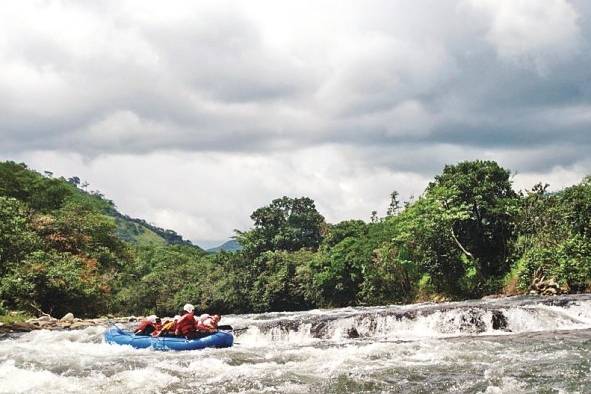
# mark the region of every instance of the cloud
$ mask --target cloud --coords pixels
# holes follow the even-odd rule
[[[589,43],[582,32],[589,29],[588,6],[553,0],[543,7],[536,1],[503,2],[444,2],[426,7],[425,3],[373,2],[369,8],[349,4],[334,11],[342,2],[289,4],[286,11],[270,2],[187,2],[165,10],[160,3],[139,2],[106,2],[104,6],[62,2],[4,6],[2,29],[6,37],[0,48],[1,125],[5,152],[47,148],[77,152],[88,156],[115,151],[130,154],[171,149],[195,151],[262,151],[299,148],[321,143],[386,144],[417,141],[461,144],[462,137],[470,144],[490,144],[490,130],[501,129],[494,139],[499,144],[511,145],[525,139],[517,136],[535,129],[546,136],[574,133],[590,124],[584,120],[572,130],[544,121],[545,112],[589,104]]]
[[[494,47],[501,58],[508,61],[530,63],[534,65],[542,74],[548,66],[555,62],[560,61],[562,57],[571,55],[577,48],[579,43],[579,30],[577,22],[578,15],[572,4],[565,0],[551,0],[543,3],[533,0],[501,1],[484,0],[470,0],[471,5],[475,8],[482,11],[488,18],[485,37]]]
[[[201,245],[212,246],[232,235],[234,229],[247,229],[252,225],[249,216],[256,209],[283,195],[294,197],[308,196],[315,200],[318,210],[332,223],[351,218],[369,219],[371,211],[375,210],[385,216],[390,192],[397,190],[404,201],[419,196],[432,178],[431,174],[439,173],[451,156],[459,160],[496,160],[508,169],[524,168],[515,172],[515,187],[522,190],[531,188],[536,182],[548,182],[554,190],[579,182],[591,165],[591,160],[563,165],[563,156],[569,157],[573,153],[568,151],[556,153],[551,148],[535,152],[540,161],[532,166],[527,151],[517,149],[509,151],[499,150],[463,149],[452,145],[433,148],[402,146],[396,149],[379,148],[365,152],[338,144],[313,147],[287,153],[257,154],[166,152],[139,155],[119,154],[102,155],[88,161],[78,154],[66,154],[49,151],[35,151],[13,157],[16,161],[22,161],[39,170],[50,170],[58,176],[77,176],[90,182],[89,190],[100,190],[115,202],[120,210],[132,216],[144,218],[157,225],[173,229]]]
[[[128,0],[94,3],[62,1],[5,3],[0,6],[0,158],[26,160],[41,169],[54,166],[57,174],[83,176],[115,200],[125,211],[202,240],[222,239],[235,227],[247,227],[252,210],[283,194],[312,195],[331,221],[364,216],[387,205],[387,196],[394,188],[407,196],[420,193],[427,181],[447,163],[476,158],[494,159],[516,171],[523,184],[546,174],[560,186],[591,172],[588,154],[591,148],[591,7],[586,1],[485,0],[326,2],[224,1],[181,1],[165,6],[161,2]],[[153,180],[163,189],[154,191]]]
[[[321,146],[288,153],[239,155],[224,153],[197,153],[177,152],[155,153],[138,156],[123,154],[105,155],[86,162],[80,154],[61,154],[45,151],[31,152],[16,158],[40,170],[50,170],[56,174],[79,177],[90,182],[89,190],[106,191],[122,211],[130,215],[145,218],[159,225],[171,228],[194,240],[213,243],[232,235],[234,229],[246,229],[251,226],[250,215],[254,210],[283,195],[297,197],[305,195],[314,199],[320,212],[332,223],[351,217],[368,219],[373,209],[385,212],[389,193],[396,188],[404,197],[415,195],[426,186],[428,178],[408,172],[391,172],[387,168],[366,162],[356,151],[338,146]]]

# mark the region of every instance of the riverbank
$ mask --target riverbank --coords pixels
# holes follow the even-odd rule
[[[10,334],[31,332],[37,330],[48,330],[52,331],[85,329],[89,327],[100,326],[107,326],[113,324],[128,324],[143,320],[144,316],[137,316],[133,315],[116,317],[111,315],[94,318],[90,318],[84,319],[75,317],[72,313],[68,313],[60,319],[47,315],[36,317],[31,317],[23,314],[23,312],[10,312],[8,315],[0,316],[0,338]],[[520,297],[524,297],[525,295],[494,294],[486,296],[478,300],[461,300],[451,301],[442,297],[438,299],[432,299],[428,301],[414,304],[407,304],[402,306],[409,307],[416,305],[436,305],[444,303],[450,303],[460,305],[464,303],[504,299],[508,300]],[[539,300],[541,304],[553,303],[552,300],[560,297],[560,294],[543,292],[538,293],[530,292],[528,296]],[[571,298],[566,294],[561,295],[567,299]],[[282,314],[286,312],[270,312]],[[576,297],[576,295],[572,294],[570,296]]]
[[[5,322],[0,321],[0,335],[28,332],[38,330],[72,330],[83,329],[94,326],[105,326],[116,323],[131,323],[142,319],[143,316],[112,317],[108,316],[96,318],[85,319],[77,318],[72,314],[68,313],[60,319],[46,315],[34,318],[29,318],[25,320],[13,319],[5,319]]]

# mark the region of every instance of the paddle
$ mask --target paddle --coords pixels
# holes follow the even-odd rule
[[[231,325],[220,325],[216,328],[218,328],[218,330],[227,331],[233,331],[234,333],[238,333],[244,331],[248,329],[248,327],[234,329]]]

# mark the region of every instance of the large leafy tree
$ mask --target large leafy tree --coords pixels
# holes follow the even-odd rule
[[[464,214],[455,218],[447,230],[458,247],[475,265],[477,275],[484,280],[505,274],[509,270],[512,247],[515,237],[515,218],[519,199],[512,187],[510,171],[503,168],[493,161],[477,161],[463,161],[455,165],[447,165],[429,186],[426,195],[440,194],[436,198],[443,207],[450,212],[461,210]]]
[[[250,231],[238,233],[238,239],[246,253],[257,256],[264,252],[280,250],[287,251],[296,251],[303,248],[317,249],[322,239],[322,228],[325,218],[317,211],[313,200],[307,197],[293,198],[285,197],[273,200],[270,205],[257,209],[252,213],[251,218],[254,222],[254,228]]]
[[[408,266],[408,261],[414,262],[426,280],[435,292],[456,295],[461,291],[460,280],[466,273],[466,256],[459,244],[454,233],[454,224],[469,217],[468,208],[463,204],[453,207],[447,206],[442,202],[450,199],[456,192],[452,189],[446,189],[439,187],[435,187],[412,204],[397,218],[396,223],[397,232],[393,238],[394,251],[397,255],[396,260],[400,266]]]
[[[17,200],[0,197],[0,216],[6,216],[4,223],[9,225],[2,238],[6,237],[6,247],[1,247],[9,261],[5,264],[4,274],[0,279],[0,293],[9,306],[27,309],[39,307],[43,310],[59,315],[68,311],[83,315],[91,315],[105,310],[111,290],[111,282],[118,270],[129,258],[127,246],[116,237],[114,220],[104,215],[73,203],[59,210],[50,213],[24,215],[23,206]]]

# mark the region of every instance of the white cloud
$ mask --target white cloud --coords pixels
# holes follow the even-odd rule
[[[228,237],[234,228],[248,228],[250,212],[282,194],[311,196],[329,221],[368,217],[371,210],[385,211],[389,193],[396,188],[405,197],[420,194],[429,179],[447,163],[479,158],[496,160],[520,174],[515,178],[523,184],[545,175],[558,187],[589,173],[591,82],[591,8],[584,2],[518,0],[364,1],[178,1],[171,5],[156,1],[129,0],[91,3],[59,1],[1,3],[0,12],[0,158],[23,160],[40,169],[53,169],[57,174],[80,176],[113,199],[125,212],[173,229],[195,240],[212,241]]]
[[[266,205],[273,199],[286,195],[294,197],[306,195],[314,199],[320,212],[331,222],[352,218],[368,219],[373,209],[385,212],[389,193],[396,188],[403,197],[419,194],[427,183],[427,178],[413,173],[394,173],[383,167],[377,167],[367,163],[352,150],[334,146],[323,146],[285,154],[259,155],[233,155],[214,153],[202,154],[180,153],[161,153],[138,156],[124,155],[104,155],[87,162],[75,154],[57,154],[53,152],[33,152],[17,157],[40,171],[51,170],[58,176],[77,176],[90,182],[89,190],[100,190],[113,200],[124,213],[143,218],[160,226],[174,229],[192,240],[209,241],[222,240],[232,235],[235,228],[244,229],[251,227],[250,215],[256,208]]]
[[[115,202],[122,212],[145,219],[159,226],[173,229],[191,240],[208,246],[232,236],[234,229],[248,229],[252,224],[248,216],[257,208],[268,204],[273,199],[285,195],[296,197],[305,195],[315,200],[319,211],[332,223],[352,218],[368,220],[372,209],[384,215],[388,205],[389,194],[396,189],[404,200],[420,195],[434,175],[439,172],[451,153],[460,160],[480,158],[498,160],[501,165],[514,169],[524,165],[520,160],[527,160],[527,152],[517,150],[512,152],[472,150],[463,151],[450,147],[439,147],[440,157],[436,157],[427,149],[414,150],[402,149],[391,154],[407,153],[400,160],[431,161],[438,164],[426,176],[407,170],[394,170],[385,163],[374,165],[352,147],[334,145],[317,147],[283,154],[259,155],[240,155],[221,153],[198,154],[177,152],[140,155],[104,155],[88,161],[76,154],[58,154],[54,152],[30,152],[14,159],[24,161],[40,171],[51,170],[58,176],[78,176],[90,182],[89,190],[100,190]],[[516,172],[515,189],[528,189],[539,181],[550,183],[553,191],[579,182],[591,166],[591,162],[565,167],[557,165],[546,171],[529,170]],[[540,160],[549,152],[539,151]]]
[[[486,38],[494,46],[501,57],[510,60],[535,65],[541,71],[576,50],[579,43],[579,29],[577,23],[577,13],[572,4],[565,0],[549,0],[545,1],[529,0],[470,0],[472,6],[485,12],[490,18]]]

